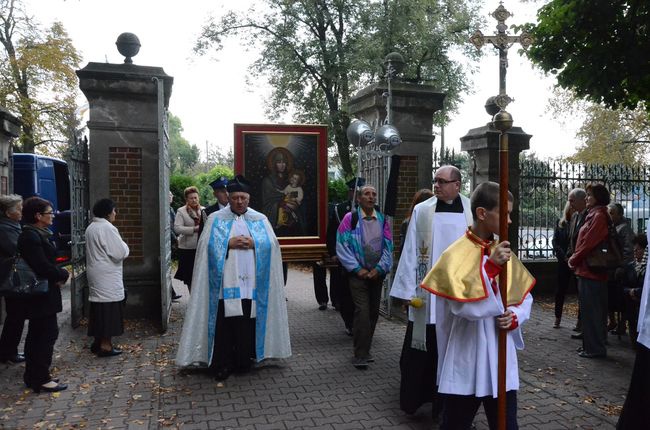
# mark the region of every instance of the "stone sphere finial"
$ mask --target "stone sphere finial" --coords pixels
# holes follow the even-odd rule
[[[383,62],[384,68],[391,78],[393,78],[403,70],[405,63],[403,56],[398,52],[392,52],[387,54]]]
[[[132,57],[137,55],[141,46],[139,39],[135,34],[126,32],[119,35],[117,39],[116,44],[118,50],[121,55],[125,56],[124,64],[133,64]]]
[[[488,114],[492,117],[499,112],[500,108],[499,107],[496,103],[496,96],[492,96],[487,99],[487,100],[485,104],[485,109]]]
[[[502,132],[505,132],[511,128],[513,124],[513,119],[512,115],[504,110],[500,110],[499,112],[495,114],[492,121],[494,128]]]

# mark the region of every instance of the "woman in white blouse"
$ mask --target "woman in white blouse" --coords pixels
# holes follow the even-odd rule
[[[184,190],[186,204],[177,210],[174,226],[174,230],[178,237],[178,251],[179,259],[178,268],[174,277],[186,284],[189,290],[191,290],[191,286],[194,262],[200,229],[207,218],[204,209],[200,204],[198,189],[194,186],[190,186]]]
[[[121,350],[113,347],[112,337],[121,335],[124,331],[123,320],[123,308],[125,300],[125,291],[123,281],[123,261],[129,256],[129,249],[127,245],[122,239],[117,229],[113,224],[116,217],[115,203],[109,199],[101,199],[95,203],[93,210],[94,218],[85,233],[86,247],[87,272],[89,287],[90,312],[89,317],[88,335],[94,337],[94,341],[91,347],[91,351],[101,357],[107,357],[121,354]]]

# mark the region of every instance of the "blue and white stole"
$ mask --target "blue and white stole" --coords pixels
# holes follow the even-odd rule
[[[224,214],[218,213],[212,225],[208,247],[208,278],[209,287],[208,340],[208,362],[212,363],[219,297],[234,299],[237,293],[234,289],[226,288],[222,294],[225,262],[228,255],[228,245],[236,215],[227,209]],[[246,225],[255,245],[255,283],[254,303],[256,314],[256,355],[259,361],[264,357],[264,346],[267,317],[267,307],[270,284],[270,275],[272,244],[267,233],[263,216],[256,217],[257,213],[249,209],[249,213],[243,215]]]

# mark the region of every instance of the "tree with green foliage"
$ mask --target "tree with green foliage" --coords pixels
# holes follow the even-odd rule
[[[575,123],[577,118],[582,119],[582,124],[575,135],[581,142],[574,154],[566,159],[573,162],[591,164],[595,163],[607,165],[612,164],[635,165],[646,163],[649,151],[650,135],[650,117],[646,109],[642,106],[634,110],[624,109],[613,109],[578,98],[572,91],[556,87],[549,101],[549,105],[552,115],[562,124]]]
[[[644,109],[629,110],[625,109],[613,110],[594,104],[586,108],[587,116],[577,135],[582,141],[575,154],[570,157],[570,161],[591,164],[615,164],[632,165],[645,164],[648,153],[648,145],[650,141],[650,117]]]
[[[353,171],[346,131],[351,119],[345,105],[351,96],[362,87],[382,76],[381,65],[385,56],[392,51],[398,51],[404,56],[406,67],[402,74],[404,79],[420,83],[433,83],[447,93],[446,108],[448,113],[454,112],[463,91],[467,90],[466,68],[450,56],[451,49],[463,50],[471,59],[479,55],[467,42],[470,33],[479,26],[479,0],[303,0],[299,1],[267,0],[259,10],[252,9],[245,13],[228,12],[218,20],[212,19],[205,25],[197,43],[196,52],[203,54],[212,48],[221,49],[223,38],[238,37],[250,46],[263,46],[260,55],[251,68],[254,77],[268,79],[273,91],[267,106],[267,113],[273,119],[288,111],[294,112],[294,120],[301,123],[323,123],[329,125],[331,141],[336,144],[340,164],[345,175],[352,176]]]
[[[60,152],[61,147],[69,142],[79,124],[75,99],[78,86],[75,70],[79,67],[80,57],[61,23],[56,22],[46,29],[35,22],[24,8],[21,0],[0,0],[0,77],[0,104],[19,115],[22,121],[22,133],[16,145],[15,151],[33,153],[38,146],[43,146],[42,152],[53,153]]]
[[[536,24],[527,24],[523,27],[533,35],[535,41],[526,53],[532,62],[546,72],[556,74],[558,85],[571,90],[580,98],[615,109],[622,108],[633,110],[641,107],[650,110],[650,63],[647,56],[650,51],[650,2],[646,0],[552,0],[539,9]]]
[[[191,145],[188,140],[182,136],[183,128],[180,118],[174,115],[170,112],[168,116],[169,148],[169,152],[171,168],[171,173],[186,173],[198,162],[200,151],[196,145]]]

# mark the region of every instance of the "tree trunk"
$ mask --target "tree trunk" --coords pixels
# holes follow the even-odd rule
[[[342,169],[346,178],[354,176],[357,172],[352,167],[350,160],[350,156],[349,143],[347,137],[347,127],[349,126],[350,122],[349,116],[344,112],[339,110],[337,111],[330,111],[330,115],[336,144]]]

